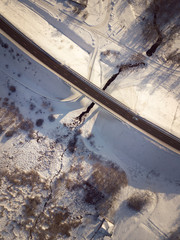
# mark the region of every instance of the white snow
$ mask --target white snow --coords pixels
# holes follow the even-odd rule
[[[151,61],[139,53],[139,56],[137,51],[142,51],[141,27],[140,20],[136,23],[137,16],[135,17],[132,13],[133,9],[137,10],[136,14],[141,15],[145,7],[141,5],[137,8],[137,6],[124,1],[115,1],[111,2],[112,8],[110,12],[110,1],[93,2],[97,9],[92,16],[92,3],[88,4],[87,10],[82,11],[88,11],[89,15],[85,22],[79,20],[79,14],[77,19],[72,18],[73,7],[69,2],[66,7],[61,1],[56,4],[56,2],[33,1],[29,0],[25,1],[9,1],[4,0],[0,3],[1,9],[1,14],[14,24],[17,28],[54,57],[62,63],[68,66],[102,88],[104,84],[112,74],[112,70],[117,72],[117,66],[140,61],[146,63],[147,67],[137,70],[128,71],[119,75],[116,80],[107,90],[108,93],[122,102],[142,117],[146,118],[156,124],[178,137],[180,136],[179,120],[177,116],[179,116],[179,98],[180,88],[178,83],[180,75],[180,72],[165,66],[157,61]],[[121,32],[120,36],[114,33],[112,38],[112,30],[105,29],[108,23],[108,17],[103,15],[102,11],[112,15],[109,20],[111,25]],[[129,37],[132,33],[139,31],[139,38],[132,38],[133,42],[137,46],[129,46]],[[106,56],[102,56],[100,52],[105,52],[107,49],[110,53]],[[100,20],[96,21],[94,16],[101,16]],[[136,29],[130,30],[135,23]],[[121,41],[119,46],[118,42],[119,37]],[[158,105],[153,103],[158,101]],[[95,19],[96,25],[93,24]],[[147,3],[147,7],[151,3]],[[87,19],[89,23],[86,25]],[[108,42],[106,38],[110,39]]]
[[[87,107],[92,102],[72,89],[59,78],[24,53],[1,34],[0,43],[7,43],[8,47],[0,46],[0,123],[3,127],[0,137],[0,166],[1,170],[0,189],[1,196],[0,211],[0,237],[7,239],[28,239],[32,233],[32,239],[37,239],[41,231],[43,237],[49,239],[49,233],[56,234],[56,229],[52,227],[54,214],[67,208],[71,215],[62,224],[77,225],[69,230],[70,236],[58,235],[57,239],[88,239],[92,239],[133,240],[168,239],[172,232],[179,229],[180,203],[179,189],[180,185],[180,158],[178,154],[164,147],[126,123],[119,121],[96,105],[87,116],[82,125],[78,126],[76,119]],[[102,88],[110,77],[118,72],[120,67],[126,66],[106,91],[136,113],[180,138],[180,87],[179,80],[180,74],[177,63],[172,64],[166,60],[168,54],[179,45],[176,37],[170,46],[165,44],[149,59],[144,52],[153,44],[149,41],[144,45],[142,31],[142,20],[146,10],[151,4],[150,0],[143,5],[141,1],[89,0],[87,8],[83,9],[77,14],[78,7],[69,1],[15,0],[0,0],[0,13],[37,44],[59,61],[68,66]],[[92,205],[82,201],[84,195],[88,188],[86,182],[91,181],[94,172],[99,172],[106,187],[110,183],[103,180],[103,166],[108,166],[109,161],[125,171],[128,179],[128,185],[118,190],[115,195],[109,196],[107,202],[103,202],[104,210],[111,204],[107,213],[98,217],[96,208]],[[135,194],[148,194],[150,201],[141,211],[134,211],[127,206],[127,200]],[[34,124],[33,131],[21,129],[18,124],[28,119]],[[6,137],[6,132],[17,128],[17,132],[11,137]],[[42,126],[37,125],[37,119],[44,119]],[[145,63],[137,67],[127,68],[136,63]],[[31,207],[33,213],[27,208],[30,201]],[[14,114],[13,103],[18,109]],[[12,85],[17,90],[11,91]],[[34,137],[27,137],[32,133]],[[40,176],[40,181],[36,175]]]

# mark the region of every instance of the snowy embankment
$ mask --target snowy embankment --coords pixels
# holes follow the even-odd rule
[[[75,101],[72,96],[72,90],[59,78],[29,57],[2,35],[0,35],[0,160],[0,196],[0,237],[6,239],[67,239],[142,240],[150,240],[173,239],[174,235],[179,237],[180,194],[179,196],[180,181],[179,174],[180,170],[179,155],[159,145],[129,125],[115,119],[96,105],[86,117],[85,121],[79,124],[76,119],[85,109],[90,102],[83,96]],[[125,48],[108,41],[99,39],[95,44],[99,44],[91,54],[79,47],[51,26],[48,22],[21,2],[29,2],[41,6],[41,1],[8,1],[2,0],[0,4],[0,12],[30,37],[36,38],[40,46],[59,60],[76,70],[86,77],[91,76],[91,81],[96,81],[97,85],[103,87],[108,79],[118,71],[117,63],[124,69],[107,91],[138,112],[145,112],[150,117],[156,116],[161,121],[160,125],[170,129],[166,124],[172,125],[173,133],[179,134],[178,108],[176,104],[178,100],[178,77],[174,79],[174,75],[169,72],[162,72],[162,68],[153,68],[142,54],[134,55]],[[145,66],[135,69],[128,69],[127,64],[141,61],[145,62]],[[64,6],[62,1],[45,1],[55,7]],[[168,102],[165,103],[167,89],[171,89],[173,83],[177,83],[174,87],[174,95],[170,90]],[[103,11],[97,11],[100,16],[95,18],[99,26],[103,20]],[[98,63],[102,78],[98,77],[98,70],[92,68],[94,60]],[[64,47],[61,51],[57,51],[60,38],[64,40]],[[95,25],[92,11],[87,22]],[[111,1],[114,10],[120,1]],[[101,6],[107,6],[110,1],[102,1]],[[81,21],[81,13],[76,18]],[[150,107],[156,110],[147,112]],[[177,112],[173,116],[174,106]],[[169,101],[173,105],[170,109]],[[72,44],[74,48],[68,48]],[[152,104],[152,99],[156,105]]]
[[[44,19],[36,13],[27,8],[21,3],[18,1],[12,1],[7,4],[5,2],[7,1],[2,1],[0,4],[1,9],[0,13],[12,23],[16,27],[28,37],[43,49],[63,64],[68,66],[74,70],[81,73],[85,78],[88,74],[88,68],[89,54],[84,51],[70,40],[64,35],[52,26]],[[16,11],[13,10],[16,9]]]
[[[146,239],[160,239],[176,229],[178,225],[179,208],[179,156],[157,145],[141,133],[114,118],[98,108],[93,111],[82,125],[76,125],[75,119],[84,109],[80,101],[72,102],[64,102],[60,100],[71,95],[71,89],[58,78],[22,52],[1,34],[0,61],[1,78],[0,82],[1,86],[0,91],[1,97],[0,104],[1,134],[0,138],[1,176],[1,200],[0,209],[2,215],[0,232],[2,237],[10,239],[35,239],[46,236],[55,237],[59,239],[71,239],[75,236],[80,239],[91,239],[94,235],[95,239],[133,239],[135,235],[142,240],[146,234]],[[137,199],[145,198],[140,205],[140,210],[129,201],[137,196]],[[171,218],[167,217],[166,221],[160,220],[168,215],[171,210]],[[53,83],[50,88],[49,81]],[[125,176],[122,168],[126,172]]]
[[[156,54],[154,58],[150,59],[144,56],[144,47],[149,47],[150,39],[144,46],[142,30],[145,26],[140,22],[141,18],[146,11],[141,4],[139,9],[134,3],[128,4],[123,1],[117,2],[113,0],[111,12],[107,1],[101,5],[95,16],[99,16],[99,20],[95,23],[92,13],[92,6],[88,4],[87,9],[81,10],[79,14],[71,18],[72,13],[76,10],[69,2],[66,8],[63,3],[54,1],[51,3],[41,1],[21,0],[22,1],[1,2],[1,14],[5,17],[37,44],[59,61],[76,71],[86,78],[90,80],[98,86],[102,88],[108,80],[113,74],[118,72],[118,68],[125,65],[144,63],[144,67],[130,68],[126,67],[125,71],[120,74],[106,91],[110,94],[142,117],[147,119],[157,125],[176,136],[180,138],[180,115],[179,94],[180,90],[178,82],[180,77],[180,73],[176,67],[165,62],[164,58]],[[173,47],[167,49],[173,52],[178,44],[178,40],[176,37],[173,44],[170,42]],[[110,15],[103,18],[101,11],[107,11]],[[139,37],[133,35],[133,26],[136,33]],[[122,8],[120,16],[117,11]],[[122,20],[119,26],[120,20],[116,21],[119,17]],[[74,99],[80,94],[75,93]],[[89,11],[86,17],[82,15]],[[165,45],[163,45],[163,53],[165,50]],[[131,17],[127,18],[128,13]],[[120,44],[117,42],[120,38]]]

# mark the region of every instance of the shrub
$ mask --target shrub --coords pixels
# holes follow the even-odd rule
[[[151,199],[150,193],[149,195],[146,191],[145,193],[139,193],[133,194],[129,199],[128,197],[127,204],[127,205],[129,208],[138,212],[140,211],[146,206],[150,203]]]
[[[126,174],[123,170],[119,169],[119,167],[114,165],[113,163],[110,163],[106,165],[101,164],[103,163],[97,162],[99,163],[94,164],[93,169],[94,167],[94,171],[91,177],[91,181],[96,188],[100,191],[103,192],[108,195],[112,195],[111,196],[115,194],[123,187],[127,186],[128,182]]]

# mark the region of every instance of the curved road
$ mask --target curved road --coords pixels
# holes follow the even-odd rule
[[[180,154],[180,139],[176,137],[148,121],[138,116],[125,106],[96,86],[87,80],[76,72],[63,65],[51,56],[29,39],[22,33],[17,29],[0,14],[0,29],[8,35],[12,39],[15,41],[42,63],[61,78],[67,83],[85,95],[100,106],[102,107],[112,114],[117,118],[124,121],[137,128],[142,132],[155,140],[161,144]]]

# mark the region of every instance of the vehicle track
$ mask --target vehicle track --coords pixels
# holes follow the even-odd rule
[[[133,55],[134,53],[138,54],[138,52],[124,44],[119,41],[115,40],[111,35],[112,35],[112,33],[105,35],[107,34],[102,33],[99,29],[103,27],[108,21],[110,14],[111,11],[110,6],[110,0],[108,0],[108,8],[106,12],[106,15],[103,21],[94,26],[92,26],[84,22],[69,14],[62,11],[61,12],[61,16],[64,15],[64,20],[66,16],[67,17],[72,20],[71,24],[76,24],[81,28],[86,30],[89,31],[89,32],[102,37],[118,45],[119,46],[121,46],[132,52]],[[180,76],[180,70],[174,69],[171,68],[159,63],[151,58],[147,58],[146,53],[145,51],[143,54],[146,59],[148,64],[154,68],[156,69],[159,67],[161,67],[164,71],[166,70],[171,71],[171,74],[176,76]],[[120,22],[116,22],[116,24],[121,24]],[[40,7],[39,5],[38,7]],[[49,12],[48,14],[50,14]],[[175,70],[175,74],[174,72]]]
[[[10,23],[0,15],[0,26],[3,32],[10,36],[11,40],[13,39],[15,41],[25,49],[49,69],[59,76],[68,84],[72,86],[79,91],[106,110],[111,114],[117,118],[128,123],[130,125],[136,128],[145,134],[161,144],[169,148],[177,153],[180,153],[180,141],[178,138],[146,120],[138,116],[124,105],[87,80],[77,73],[65,66],[64,66],[38,46],[24,35]]]

